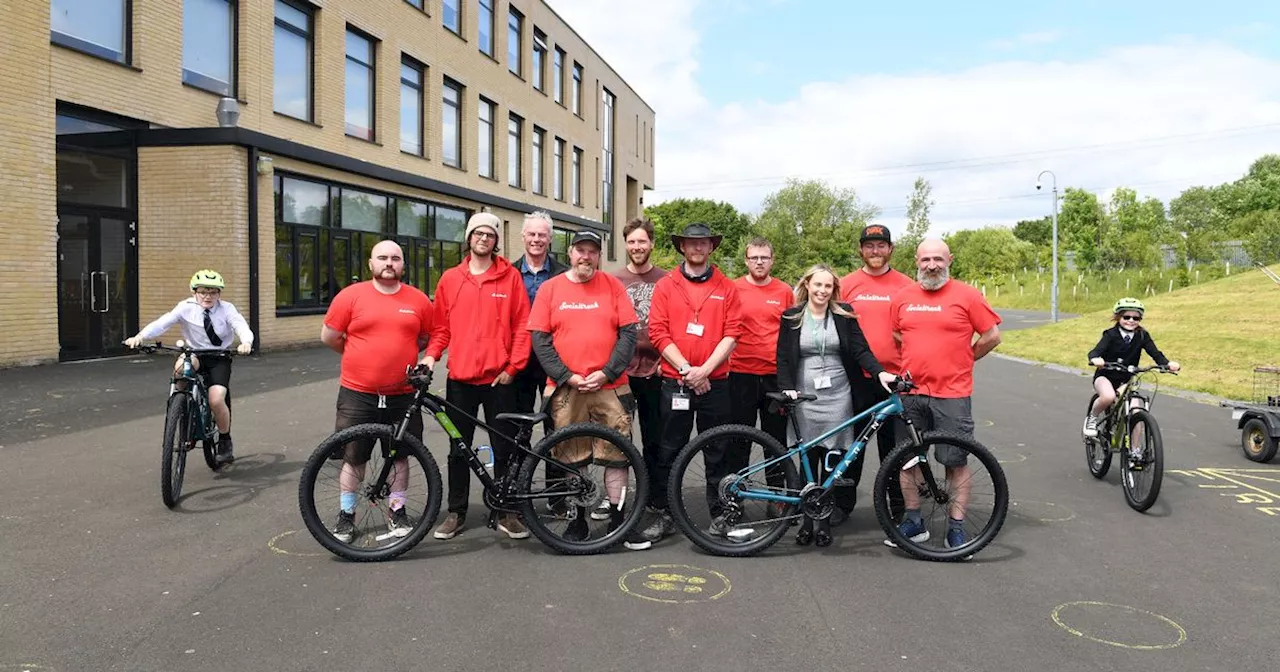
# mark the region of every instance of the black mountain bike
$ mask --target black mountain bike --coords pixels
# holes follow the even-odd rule
[[[1147,511],[1156,501],[1162,484],[1163,466],[1163,444],[1161,432],[1151,409],[1158,387],[1154,386],[1150,393],[1141,388],[1152,372],[1174,374],[1169,369],[1160,366],[1132,367],[1116,361],[1103,365],[1102,370],[1128,372],[1134,376],[1117,391],[1117,398],[1097,427],[1098,436],[1084,438],[1088,468],[1095,478],[1102,479],[1109,470],[1113,453],[1120,455],[1121,477],[1125,499],[1129,506],[1139,512]],[[1097,397],[1096,392],[1090,399],[1086,412],[1090,412]]]
[[[463,456],[483,487],[483,503],[489,508],[488,527],[496,530],[499,513],[521,514],[532,533],[548,547],[565,554],[590,554],[603,552],[622,542],[641,519],[648,496],[648,476],[642,455],[629,439],[613,429],[589,422],[561,427],[531,446],[533,428],[548,419],[545,413],[500,413],[488,420],[510,422],[517,427],[516,437],[509,437],[430,391],[432,371],[417,365],[406,372],[415,391],[413,403],[397,425],[364,423],[338,431],[321,442],[303,467],[299,488],[299,506],[306,528],[321,545],[334,554],[352,561],[379,561],[391,559],[413,548],[428,534],[441,508],[441,478],[438,464],[421,442],[407,431],[412,414],[427,411],[448,437],[452,453]],[[476,449],[466,444],[449,416],[469,418],[493,437],[500,437],[515,444],[504,476],[495,478],[481,460]],[[628,463],[624,473],[595,464],[569,464],[557,458],[566,451],[604,443],[619,451]],[[354,493],[355,507],[351,512],[355,530],[344,541],[324,519],[337,520],[344,509],[341,492]],[[347,464],[342,457],[348,444],[359,441],[377,442],[363,470]],[[601,521],[592,515],[607,498],[622,513]]]
[[[184,480],[187,453],[195,448],[197,443],[201,443],[206,465],[215,472],[222,466],[216,459],[217,426],[213,419],[208,396],[208,389],[203,376],[196,370],[193,357],[206,356],[233,357],[232,351],[220,349],[204,350],[191,349],[183,340],[177,340],[174,346],[166,346],[159,342],[138,346],[138,350],[147,354],[163,351],[180,353],[180,364],[172,376],[167,402],[162,447],[161,484],[162,501],[171,509],[180,498]],[[229,392],[226,401],[230,408],[231,398]]]

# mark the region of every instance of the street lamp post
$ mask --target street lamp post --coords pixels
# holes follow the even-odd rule
[[[1058,298],[1059,278],[1058,255],[1058,225],[1057,221],[1058,205],[1058,191],[1056,183],[1056,176],[1051,170],[1044,170],[1038,176],[1036,186],[1037,190],[1042,189],[1041,178],[1048,173],[1052,179],[1052,196],[1053,200],[1052,215],[1052,279],[1051,302],[1051,319],[1055,324],[1058,320]]]

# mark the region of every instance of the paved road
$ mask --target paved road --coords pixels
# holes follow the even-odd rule
[[[1001,537],[970,564],[941,565],[910,560],[883,546],[871,511],[859,509],[826,550],[781,542],[762,557],[731,560],[704,555],[678,536],[648,550],[572,559],[551,554],[535,540],[512,542],[486,529],[471,529],[451,542],[428,539],[399,561],[370,566],[337,561],[302,532],[296,504],[297,472],[332,422],[332,356],[298,352],[242,361],[236,373],[244,404],[237,405],[237,465],[216,476],[193,462],[178,511],[166,510],[158,495],[158,444],[165,363],[105,362],[16,371],[29,391],[45,375],[70,394],[64,408],[98,409],[46,424],[43,439],[11,416],[12,372],[0,376],[5,436],[0,453],[0,535],[0,669],[74,670],[591,669],[1147,670],[1272,669],[1280,611],[1276,559],[1280,506],[1280,465],[1256,465],[1242,459],[1234,426],[1222,409],[1168,396],[1156,400],[1170,465],[1160,502],[1145,516],[1127,509],[1115,475],[1097,482],[1086,471],[1077,433],[1089,386],[1083,377],[995,358],[980,362],[975,403],[979,437],[1004,460],[1015,506]],[[637,579],[657,572],[707,579],[702,593],[677,593],[689,603],[660,602],[674,593],[645,589]],[[104,390],[98,370],[117,380],[118,402],[94,404]],[[440,437],[428,436],[440,459]]]

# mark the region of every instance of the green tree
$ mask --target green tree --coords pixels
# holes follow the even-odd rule
[[[960,231],[945,237],[953,256],[952,272],[955,277],[974,284],[979,284],[991,278],[1001,284],[1000,278],[1007,280],[1009,275],[1035,262],[1036,250],[1034,245],[1016,237],[1010,229],[1001,227],[991,227],[981,229]]]
[[[932,198],[932,188],[930,183],[922,177],[918,177],[913,184],[913,189],[907,200],[907,224],[905,233],[895,241],[892,266],[901,272],[913,274],[915,269],[915,250],[927,234],[931,224],[929,216],[935,202]]]
[[[1095,268],[1099,262],[1098,254],[1100,235],[1104,212],[1094,193],[1080,189],[1068,187],[1064,193],[1059,220],[1059,252],[1074,251],[1077,268]]]
[[[861,201],[853,189],[834,187],[822,181],[789,179],[786,186],[765,198],[761,212],[755,221],[754,231],[772,240],[775,251],[774,275],[788,282],[796,281],[811,264],[821,262],[830,265],[840,274],[852,269],[856,255],[857,235],[863,227],[879,214],[879,208]]]
[[[1166,241],[1177,246],[1182,261],[1211,262],[1217,258],[1217,252],[1213,244],[1225,238],[1227,219],[1221,203],[1222,191],[1212,187],[1202,187],[1196,186],[1184,191],[1169,204],[1172,232],[1178,237]]]
[[[1012,231],[1013,235],[1019,239],[1030,243],[1037,248],[1051,247],[1052,239],[1052,221],[1050,215],[1037,220],[1022,220],[1016,223]]]
[[[746,240],[751,237],[752,225],[750,217],[740,212],[732,204],[706,199],[678,198],[645,208],[645,215],[654,223],[655,233],[654,250],[652,260],[654,264],[667,269],[674,268],[682,259],[671,243],[671,235],[680,233],[688,224],[703,223],[710,227],[713,232],[724,237],[720,246],[713,255],[713,260],[724,272],[732,277],[741,274],[744,268],[742,254]]]
[[[1109,269],[1142,268],[1155,267],[1159,262],[1158,237],[1166,225],[1163,204],[1156,199],[1150,198],[1139,202],[1136,192],[1129,188],[1120,188],[1113,194],[1107,214],[1104,219],[1098,261],[1100,267]]]

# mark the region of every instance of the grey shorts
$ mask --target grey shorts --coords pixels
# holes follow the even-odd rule
[[[923,395],[902,395],[904,410],[903,417],[911,420],[919,432],[935,430],[956,434],[974,441],[974,423],[972,415],[971,397],[953,398],[940,398]],[[964,466],[967,462],[968,453],[958,448],[947,445],[935,446],[935,459],[943,465],[953,467]]]

